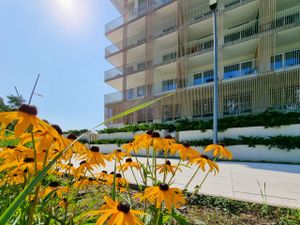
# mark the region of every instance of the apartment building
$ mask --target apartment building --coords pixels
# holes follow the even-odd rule
[[[209,0],[111,0],[113,4],[119,11],[121,16],[107,24],[105,28],[106,37],[113,43],[105,49],[105,57],[112,65],[112,69],[105,72],[104,79],[107,84],[115,88],[117,92],[105,95],[105,117],[108,118],[141,103],[161,96],[167,93],[174,93],[174,95],[162,100],[151,107],[115,121],[107,126],[117,126],[128,124],[146,122],[162,122],[171,121],[182,118],[197,119],[211,118],[213,113],[213,17],[212,12],[209,8]],[[288,111],[300,110],[300,0],[218,0],[218,40],[219,61],[218,72],[219,94],[219,117],[249,113],[258,113],[268,109]]]

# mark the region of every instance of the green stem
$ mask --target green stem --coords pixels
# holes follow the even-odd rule
[[[36,150],[34,136],[33,131],[33,127],[30,128],[32,129],[30,129],[33,147],[34,159],[35,174],[36,175],[37,173],[37,152]]]
[[[200,168],[199,166],[197,169],[187,184],[184,189],[184,191],[187,191],[187,189],[191,182],[193,180]]]
[[[115,202],[116,192],[116,167],[117,163],[116,158],[115,156],[114,171],[113,185],[112,188],[112,198]]]
[[[139,185],[137,179],[133,171],[132,167],[130,167],[132,173],[134,177],[135,181],[137,185],[138,187]]]
[[[171,183],[173,178],[174,178],[179,167],[182,160],[180,159],[176,167],[174,172],[171,177],[168,183],[169,186],[170,184]]]

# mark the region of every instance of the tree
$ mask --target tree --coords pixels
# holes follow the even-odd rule
[[[0,112],[11,111],[17,110],[21,105],[22,104],[26,102],[22,96],[15,96],[11,94],[7,96],[6,97],[8,101],[6,102],[9,104],[5,104],[4,100],[0,96]]]
[[[17,96],[15,96],[11,94],[7,96],[6,96],[8,100],[9,107],[13,110],[17,110],[24,102],[25,104],[25,101],[23,97],[21,96],[23,95]]]

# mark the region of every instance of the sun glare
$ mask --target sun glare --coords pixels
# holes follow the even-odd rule
[[[59,5],[64,9],[69,10],[73,9],[75,5],[74,0],[56,0],[58,5]]]

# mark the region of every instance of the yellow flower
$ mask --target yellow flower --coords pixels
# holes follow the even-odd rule
[[[51,181],[53,182],[50,182],[46,188],[40,193],[40,197],[43,198],[44,198],[49,194],[52,192],[55,192],[57,196],[61,199],[63,198],[63,194],[69,192],[69,188],[61,186],[60,187],[60,183],[55,181]]]
[[[83,176],[89,171],[93,171],[94,169],[93,167],[96,165],[92,164],[91,164],[84,160],[80,162],[80,165],[76,170],[74,175],[77,177]]]
[[[118,150],[114,150],[113,152],[106,156],[106,159],[109,161],[115,160],[119,161],[123,159],[124,157],[130,155],[127,153],[121,151],[123,150],[119,149],[116,149]]]
[[[144,195],[141,198],[141,200],[147,200],[151,203],[155,205],[156,208],[160,208],[163,202],[164,202],[169,212],[171,212],[172,208],[178,208],[185,204],[185,200],[184,195],[183,195],[181,190],[177,188],[173,188],[169,187],[169,185],[164,183],[157,186],[149,187],[145,189]]]
[[[173,175],[175,172],[177,166],[175,165],[171,165],[171,163],[168,159],[165,164],[161,164],[157,165],[157,169],[160,174],[164,173],[166,171],[167,173],[171,173]],[[177,170],[181,171],[182,173],[182,171],[178,166]]]
[[[232,154],[224,145],[212,144],[210,145],[209,145],[205,148],[205,152],[213,151],[213,156],[215,157],[220,156],[220,158],[226,158],[231,160],[233,156],[232,155]]]
[[[125,149],[126,152],[129,153],[132,151],[135,151],[133,152],[138,153],[139,147],[137,143],[138,142],[130,142],[126,144],[124,144],[123,143],[122,148]]]
[[[15,126],[14,129],[14,135],[18,138],[21,134],[25,133],[26,130],[32,126],[34,132],[37,131],[46,131],[48,130],[50,125],[45,122],[41,120],[36,116],[38,112],[35,106],[28,105],[24,104],[22,104],[19,109],[18,111],[12,112],[4,112],[0,113],[0,121],[3,132],[4,131],[6,127],[10,124],[15,121],[17,121]]]
[[[11,185],[16,185],[24,183],[25,181],[27,171],[22,171],[22,170],[18,168],[12,171],[4,177],[1,179],[0,183],[0,187],[6,184]]]
[[[144,134],[139,134],[134,136],[133,146],[134,144],[138,149],[143,148],[147,149],[148,148],[150,147],[152,140],[152,136],[151,138],[153,131],[150,130],[148,131]]]
[[[98,183],[94,178],[90,177],[89,178],[85,177],[81,177],[73,184],[75,188],[85,188],[90,186],[94,186],[98,185]]]
[[[200,157],[191,158],[189,161],[189,164],[194,165],[194,164],[198,164],[198,165],[204,173],[206,165],[210,166],[209,167],[209,172],[214,172],[216,174],[218,171],[219,173],[219,168],[217,164],[213,161],[209,159],[209,157],[205,155],[201,155]]]
[[[99,217],[96,223],[96,225],[103,225],[108,220],[107,225],[144,225],[136,215],[140,215],[145,214],[141,211],[136,210],[132,210],[129,204],[120,202],[114,201],[110,198],[106,196],[104,198],[106,205],[104,209],[100,209],[99,211],[93,211],[88,215],[96,215],[102,213],[102,216]]]
[[[83,159],[84,159],[91,164],[95,164],[99,165],[99,164],[103,166],[104,167],[106,166],[105,161],[104,162],[105,157],[100,151],[99,147],[95,146],[92,146],[89,151],[85,154],[82,156],[78,158]]]
[[[179,153],[181,159],[184,160],[188,160],[186,159],[191,158],[195,157],[200,156],[200,154],[197,150],[193,148],[188,144],[187,143],[181,144],[175,143],[171,145],[171,153],[174,154],[177,152]]]
[[[141,166],[140,167],[139,163],[135,162],[133,162],[131,158],[127,158],[124,164],[123,164],[119,166],[118,165],[118,170],[120,171],[123,170],[121,171],[126,171],[131,167],[132,169],[132,167],[137,169],[138,170],[139,170]]]

